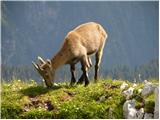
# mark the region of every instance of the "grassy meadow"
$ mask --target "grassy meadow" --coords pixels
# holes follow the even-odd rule
[[[58,85],[51,88],[47,88],[42,85],[38,85],[33,79],[26,83],[20,80],[14,80],[13,82],[7,83],[2,82],[1,89],[1,119],[10,118],[45,118],[70,118],[74,119],[79,118],[93,118],[97,119],[102,118],[108,119],[106,118],[123,118],[123,105],[126,100],[125,99],[122,94],[122,90],[120,89],[120,85],[125,81],[121,80],[112,81],[110,78],[105,80],[101,80],[97,83],[92,82],[86,87],[83,85],[75,85],[74,87],[70,87],[68,82],[63,83],[59,83]],[[154,94],[152,94],[146,98],[141,97],[139,93],[138,94],[138,89],[143,88],[144,84],[142,83],[137,83],[137,86],[133,94],[130,99],[134,98],[136,101],[136,108],[138,109],[145,104],[145,111],[148,112],[153,113],[154,109]],[[126,81],[131,87],[134,84]],[[153,83],[159,82],[156,80],[152,80]],[[102,96],[106,99],[101,100]]]

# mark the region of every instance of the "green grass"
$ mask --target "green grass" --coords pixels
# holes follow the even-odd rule
[[[1,118],[5,119],[6,118],[33,118],[41,118],[45,119],[50,118],[70,118],[74,119],[79,118],[83,119],[84,118],[105,118],[105,119],[109,118],[109,109],[111,108],[113,109],[112,118],[123,118],[123,106],[125,99],[121,94],[120,85],[125,81],[114,81],[107,79],[109,80],[101,80],[97,83],[91,83],[86,87],[83,85],[77,85],[73,87],[69,87],[69,83],[62,83],[58,85],[60,86],[54,87],[49,89],[39,85],[33,80],[27,83],[25,83],[20,80],[16,80],[10,83],[2,83],[2,87],[1,114]],[[152,112],[154,107],[154,95],[150,95],[145,101],[145,111]],[[132,97],[136,99],[137,103],[137,108],[140,106],[143,100],[138,93],[138,89],[136,89]],[[105,96],[106,100],[102,101],[98,100],[101,96]],[[139,88],[143,88],[143,85],[139,83],[137,87]],[[126,82],[132,87],[132,83]]]

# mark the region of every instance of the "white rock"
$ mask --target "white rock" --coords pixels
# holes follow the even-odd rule
[[[136,113],[137,115],[137,112],[135,108],[130,108],[127,119],[136,119],[137,118]]]
[[[138,89],[138,93],[141,94],[142,90],[143,89]]]
[[[121,90],[128,88],[128,84],[124,82],[123,82],[121,86],[120,87]]]
[[[125,120],[126,119],[136,119],[137,118],[136,114],[137,116],[137,110],[135,108],[135,100],[134,99],[132,100],[128,100],[124,103],[123,108],[123,112]]]
[[[144,83],[145,83],[144,87],[141,92],[142,97],[143,96],[147,96],[151,94],[153,92],[154,92],[155,87],[152,83],[145,80]]]
[[[146,80],[144,80],[144,84],[145,84],[149,81]]]
[[[110,106],[109,111],[109,119],[113,119],[113,110]]]
[[[113,98],[111,97],[107,98],[110,100]]]
[[[143,119],[144,115],[144,108],[142,108],[138,111],[137,112],[137,118],[139,119]]]
[[[144,118],[145,119],[153,119],[153,114],[151,113],[145,113]]]
[[[123,108],[123,113],[125,120],[128,116],[128,104],[130,104],[131,100],[128,100],[124,103]]]
[[[54,83],[54,86],[60,86],[56,83]]]
[[[154,115],[154,119],[159,119],[159,88],[158,85],[155,89],[155,106]]]
[[[104,96],[102,96],[98,99],[101,101],[105,101],[106,99],[106,97]]]
[[[129,97],[133,95],[134,88],[132,87],[131,87],[127,90],[123,91],[123,93],[121,94],[125,95],[123,96],[127,98],[125,99],[129,99]]]
[[[134,88],[138,86],[137,85],[135,82],[133,85]]]

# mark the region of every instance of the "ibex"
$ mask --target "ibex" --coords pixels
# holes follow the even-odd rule
[[[38,71],[40,74],[44,79],[47,87],[51,87],[53,85],[55,72],[59,67],[63,65],[68,64],[70,65],[71,75],[71,85],[75,84],[76,81],[75,76],[75,64],[79,62],[81,63],[82,69],[83,74],[82,75],[77,83],[81,83],[84,81],[85,81],[85,85],[86,87],[89,83],[88,75],[88,71],[92,64],[91,59],[90,61],[89,55],[95,54],[96,61],[95,64],[95,74],[94,78],[96,82],[97,81],[98,71],[99,71],[99,67],[101,60],[103,52],[103,49],[107,38],[107,34],[104,29],[100,24],[93,22],[88,22],[90,23],[86,23],[79,26],[74,29],[67,34],[64,40],[64,42],[59,52],[50,60],[49,59],[45,60],[44,60],[40,57],[38,57],[38,58],[40,62],[41,63],[37,64],[34,62],[32,62],[34,66]]]

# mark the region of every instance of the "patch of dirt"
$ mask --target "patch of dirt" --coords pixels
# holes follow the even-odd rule
[[[73,97],[77,94],[74,92],[69,91],[65,90],[64,91],[66,94],[62,96],[60,96],[60,101],[64,102],[67,101],[71,100],[72,98]]]
[[[119,88],[119,85],[114,85],[107,83],[105,83],[104,86],[105,89],[114,89]]]
[[[29,97],[30,102],[29,103],[24,105],[23,111],[26,112],[27,112],[32,108],[44,108],[49,111],[53,110],[54,108],[54,107],[51,102],[50,100],[46,100],[44,101],[40,100],[36,97]]]
[[[64,90],[64,92],[68,94],[68,95],[72,97],[76,95],[76,93],[74,92],[72,92]]]
[[[67,101],[71,100],[71,96],[67,95],[62,96],[60,97],[60,101],[64,102]]]

